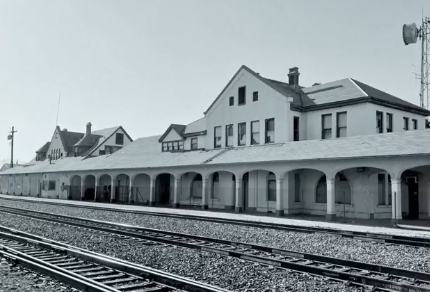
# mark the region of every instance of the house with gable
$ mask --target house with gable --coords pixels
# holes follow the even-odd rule
[[[122,128],[116,130],[88,131],[69,138],[70,142],[63,142],[64,129],[58,136],[59,142],[53,140],[39,149],[41,163],[4,171],[2,179],[20,181],[28,175],[44,176],[39,180],[47,183],[47,191],[40,192],[45,196],[78,199],[102,200],[178,207],[189,205],[201,208],[231,209],[237,212],[272,212],[278,215],[303,213],[326,216],[329,221],[340,216],[356,218],[390,218],[394,220],[430,218],[430,150],[427,146],[430,142],[430,131],[426,129],[426,117],[430,116],[429,111],[351,78],[307,86],[300,85],[300,73],[297,67],[290,68],[284,82],[264,77],[242,65],[205,111],[202,118],[185,125],[171,124],[162,135],[131,140],[118,145],[118,134]],[[49,193],[51,186],[68,185],[67,196],[58,191]]]

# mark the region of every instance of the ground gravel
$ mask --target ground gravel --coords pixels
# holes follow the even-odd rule
[[[274,286],[280,291],[362,291],[357,288],[334,282],[322,277],[278,269],[268,266],[264,266],[235,258],[223,257],[213,253],[202,252],[186,248],[163,245],[146,245],[137,240],[121,240],[116,237],[103,232],[91,231],[81,228],[38,220],[16,215],[0,213],[0,224],[6,226],[52,239],[90,250],[119,258],[204,282],[233,291],[272,291]]]
[[[387,266],[424,272],[430,272],[430,249],[428,248],[397,245],[376,243],[354,239],[342,238],[327,234],[310,234],[249,227],[192,220],[118,212],[63,206],[42,204],[30,202],[7,201],[0,199],[2,205],[39,211],[94,219],[106,221],[124,223],[145,227],[203,236],[208,236],[223,239],[263,245],[303,252]]]
[[[54,279],[48,277],[44,275],[36,273],[23,267],[11,265],[12,263],[0,256],[0,292],[10,292],[14,291],[19,292],[77,292],[78,290],[63,284]]]

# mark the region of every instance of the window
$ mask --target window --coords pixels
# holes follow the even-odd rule
[[[246,145],[246,123],[239,123],[238,126],[238,144],[239,146],[243,146]]]
[[[254,103],[256,101],[258,101],[258,91],[254,91],[253,94],[253,99]]]
[[[259,145],[260,143],[260,134],[259,136],[260,128],[259,121],[254,121],[252,122],[251,123],[251,145]]]
[[[378,111],[376,113],[376,133],[383,133],[383,113]]]
[[[412,119],[412,124],[413,130],[417,130],[417,120],[416,119]]]
[[[336,125],[337,123],[336,135],[338,138],[341,137],[346,137],[347,135],[347,112],[339,112],[341,113],[337,113],[337,118]]]
[[[99,150],[99,155],[105,155],[106,154],[105,150]]]
[[[163,142],[162,145],[162,150],[163,152],[176,151],[182,151],[184,148],[184,142],[182,141],[174,141],[170,142]],[[121,149],[120,148],[122,147],[113,147],[115,148],[119,148],[114,151]],[[106,152],[108,152],[107,146],[106,146]]]
[[[232,147],[233,145],[233,125],[231,124],[226,126],[226,147]]]
[[[232,97],[229,97],[229,106],[233,106],[234,104],[234,96],[230,96]]]
[[[191,150],[195,150],[198,149],[198,138],[194,137],[195,138],[191,138]]]
[[[216,126],[218,127],[214,127],[214,148],[221,148],[222,129],[221,126]]]
[[[271,171],[268,175],[268,188],[267,197],[267,201],[276,201],[276,180],[275,176]]]
[[[270,118],[272,119],[267,119],[265,125],[265,143],[274,143],[275,139],[275,133],[274,128],[275,130],[274,118]]]
[[[387,129],[387,133],[393,132],[393,114],[389,113],[386,114]]]
[[[409,118],[405,117],[403,117],[404,125],[403,129],[407,131],[408,129],[409,131]]]
[[[386,174],[378,174],[378,205],[386,205],[386,179],[385,181]]]
[[[293,125],[293,129],[294,141],[299,141],[299,117],[294,116],[296,117],[294,117]]]
[[[122,133],[116,133],[116,144],[119,145],[123,145],[124,143],[124,134]]]
[[[242,105],[246,104],[246,87],[242,87],[238,88],[238,105]]]
[[[326,115],[322,115],[322,139],[328,139],[332,137],[332,115],[330,114],[324,114]]]
[[[55,191],[56,187],[56,181],[52,180],[49,181],[48,190],[51,191]]]
[[[300,189],[300,175],[299,173],[295,173],[295,186],[294,184],[295,190],[295,202],[301,202]]]

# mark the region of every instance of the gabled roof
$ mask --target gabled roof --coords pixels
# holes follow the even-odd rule
[[[205,135],[207,130],[206,127],[206,121],[205,117],[202,118],[197,120],[187,125],[183,133],[183,136],[186,137],[192,136]]]
[[[48,150],[50,146],[51,142],[46,142],[41,148],[36,151],[36,153],[47,153]]]
[[[114,127],[98,130],[91,133],[93,135],[99,136],[98,142],[93,144],[95,145],[86,153],[84,153],[84,156],[88,157],[89,156],[97,149],[102,145],[111,137],[118,131],[121,130],[130,141],[133,142],[133,140],[129,135],[124,129],[122,126],[117,126],[115,127]]]
[[[90,135],[86,135],[80,140],[75,144],[74,143],[74,147],[89,147],[94,146],[95,143],[97,143],[101,136],[92,134],[88,134]]]
[[[68,155],[69,155],[74,152],[73,151],[73,145],[77,143],[78,141],[82,139],[85,134],[83,133],[60,130],[60,126],[57,126],[58,132],[64,148]]]
[[[159,142],[160,144],[172,129],[183,139],[185,139],[184,138],[183,134],[186,128],[186,125],[175,124],[171,124],[161,137],[159,138]]]

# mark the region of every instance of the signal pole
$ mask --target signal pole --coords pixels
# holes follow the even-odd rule
[[[10,133],[8,136],[8,140],[11,140],[11,160],[10,167],[13,168],[13,149],[14,143],[13,145],[14,141],[14,133],[18,132],[14,130],[14,126],[12,126],[12,130],[8,133]]]

